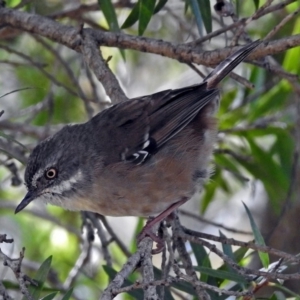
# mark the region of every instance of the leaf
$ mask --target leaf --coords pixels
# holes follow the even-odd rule
[[[122,26],[120,27],[123,29],[127,28],[135,24],[139,17],[139,12],[140,6],[138,1],[134,6],[129,15],[126,19]]]
[[[201,15],[199,5],[197,0],[190,0],[191,10],[195,17],[198,30],[200,36],[202,36],[202,24],[203,24]]]
[[[255,7],[256,11],[259,7],[259,2],[261,1],[257,0],[253,0]]]
[[[241,5],[240,4],[240,0],[236,0],[236,14],[238,18],[240,14],[240,9]]]
[[[234,253],[234,260],[238,263],[240,263],[245,256],[248,251],[248,249],[246,248],[240,247],[242,248],[237,249]]]
[[[154,14],[158,13],[158,12],[164,7],[168,0],[159,0],[159,1],[154,10]]]
[[[275,291],[271,297],[270,296],[270,300],[285,300],[287,299],[283,292],[279,291]],[[298,298],[299,299],[297,296],[296,299]]]
[[[245,168],[256,178],[262,181],[267,192],[269,194],[270,200],[277,204],[278,204],[282,197],[285,197],[289,186],[289,177],[282,170],[282,166],[278,162],[272,153],[270,153],[270,150],[264,150],[262,146],[257,144],[254,140],[258,133],[264,130],[250,129],[252,130],[247,130],[233,133],[234,135],[238,135],[242,136],[246,139],[249,144],[251,148],[251,156],[246,152],[249,151],[241,148],[234,151],[240,151],[244,157],[245,153],[250,156],[245,158],[239,155],[238,155],[233,158],[237,161]],[[274,131],[274,129],[270,129],[270,133]],[[269,128],[266,128],[265,131],[268,132]],[[277,205],[277,210],[280,207]]]
[[[69,300],[72,295],[73,291],[73,288],[70,288],[62,298],[61,300]]]
[[[196,296],[196,295],[195,291],[192,285],[186,282],[181,282],[177,283],[172,283],[172,286],[177,289],[181,291],[185,292],[190,295]]]
[[[139,13],[139,22],[138,31],[139,35],[143,35],[144,32],[147,27],[148,23],[149,23],[154,12],[155,5],[155,1],[153,0],[139,0],[138,3],[140,4]]]
[[[206,0],[198,0],[198,5],[200,9],[200,12],[202,17],[203,23],[205,27],[207,33],[210,33],[212,30],[212,19],[211,12],[210,1]]]
[[[234,257],[231,245],[227,244],[223,244],[222,242],[222,247],[223,253],[229,257],[229,258],[234,259]],[[222,238],[227,237],[220,231],[219,231],[220,237],[224,237]]]
[[[50,300],[54,299],[58,292],[53,292],[55,293],[50,293],[52,294],[47,295],[40,300]]]
[[[110,30],[114,32],[119,32],[120,30],[118,23],[117,16],[113,5],[111,1],[112,0],[98,0],[98,2],[106,20],[108,24]]]
[[[209,257],[203,246],[195,243],[190,242],[191,246],[197,262],[198,267],[202,266],[206,267],[211,268]],[[200,281],[202,282],[206,282],[208,281],[208,277],[207,275],[203,273],[203,275],[201,272]]]
[[[244,284],[248,283],[247,282],[242,276],[237,273],[236,274],[228,271],[219,270],[215,270],[210,268],[198,266],[194,268],[196,269],[195,270],[213,277],[225,280],[228,280]]]
[[[139,35],[143,35],[144,32],[147,27],[147,26],[150,21],[152,16],[155,12],[155,1],[151,0],[139,0],[135,5],[132,10],[131,12],[121,27],[122,29],[127,28],[131,26],[137,22],[135,21],[139,21],[138,30]],[[158,3],[163,6],[157,8],[160,9],[164,6],[165,3]],[[161,1],[159,2],[163,2],[165,1]]]
[[[32,286],[32,284],[29,288],[29,291],[31,295],[33,300],[38,300],[44,284],[47,279],[48,274],[50,270],[52,260],[52,256],[50,256],[44,261],[38,270],[35,276],[35,281],[37,281],[38,285],[39,286]],[[25,296],[22,300],[26,300]]]
[[[261,234],[259,229],[254,220],[250,211],[244,202],[243,202],[246,212],[250,221],[251,228],[254,235],[255,241],[258,245],[265,246],[265,242],[263,237]],[[263,266],[267,269],[269,265],[269,257],[268,253],[264,253],[259,251],[258,253]]]
[[[141,231],[144,226],[144,218],[140,217],[139,219],[138,217],[138,222],[134,231],[134,232],[133,236],[136,237]],[[136,238],[133,238],[131,243],[130,246],[130,250],[133,254],[137,249],[137,242]]]

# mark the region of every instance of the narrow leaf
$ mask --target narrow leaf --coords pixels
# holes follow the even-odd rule
[[[261,1],[257,0],[253,0],[255,7],[256,11],[259,7],[259,2]]]
[[[159,0],[159,1],[154,10],[154,14],[158,13],[158,12],[164,7],[168,0]]]
[[[71,297],[73,292],[73,288],[72,288],[68,290],[61,300],[69,300]]]
[[[148,23],[149,23],[151,18],[154,13],[155,3],[155,1],[151,0],[139,0],[140,7],[139,10],[139,22],[138,31],[139,35],[143,35],[144,32],[147,27]]]
[[[261,234],[259,229],[255,222],[253,217],[250,211],[244,202],[243,202],[246,212],[250,221],[250,224],[254,235],[255,241],[258,245],[265,246],[265,242],[262,235]],[[258,252],[259,256],[263,266],[267,269],[269,265],[269,257],[268,253]]]
[[[223,253],[229,257],[229,258],[234,259],[234,256],[233,251],[231,245],[227,244],[223,244],[222,242],[222,245]],[[219,233],[220,237],[227,238],[220,230]]]
[[[240,283],[247,283],[247,282],[241,275],[227,271],[219,270],[215,270],[210,268],[198,266],[199,267],[195,267],[195,270],[213,277],[225,280],[228,280]]]
[[[112,0],[98,0],[98,2],[106,20],[108,24],[110,30],[116,32],[120,31],[117,19],[117,16],[113,5],[111,1]]]
[[[208,254],[207,253],[202,245],[199,245],[195,243],[190,243],[198,265],[199,267],[201,266],[211,268],[211,266]],[[203,282],[207,282],[208,281],[208,277],[206,274],[202,273],[201,274],[200,280]]]
[[[48,274],[50,270],[52,260],[52,256],[50,256],[44,261],[38,270],[34,279],[35,279],[36,282],[37,280],[38,286],[31,286],[29,287],[29,291],[32,297],[32,299],[36,300],[39,299],[40,294],[42,290],[44,284],[47,278]],[[27,299],[24,296],[23,300]]]
[[[134,6],[129,15],[121,27],[123,29],[127,28],[131,26],[136,23],[139,17],[139,12],[140,6],[138,1]]]
[[[42,298],[41,300],[50,300],[54,299],[58,292],[54,292],[54,293],[49,294]]]
[[[240,6],[240,0],[236,0],[236,13],[238,18],[240,14],[240,8],[241,4]]]
[[[194,14],[198,30],[200,36],[202,36],[202,24],[203,24],[201,15],[199,5],[197,0],[188,0],[190,1],[191,9],[192,13]]]
[[[212,30],[212,19],[211,12],[210,1],[206,0],[197,0],[198,2],[198,4],[202,18],[203,22],[204,25],[207,33],[210,33]]]

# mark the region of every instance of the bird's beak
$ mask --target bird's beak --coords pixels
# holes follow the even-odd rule
[[[26,195],[22,201],[20,203],[15,210],[15,214],[19,212],[25,208],[30,202],[36,198],[36,196],[34,192],[30,191],[28,191]]]

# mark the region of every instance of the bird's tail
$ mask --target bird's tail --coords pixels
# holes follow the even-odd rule
[[[261,43],[260,40],[258,40],[249,44],[248,44],[237,51],[231,55],[219,64],[209,75],[205,77],[204,82],[207,82],[207,87],[210,88],[215,88],[223,79],[225,77],[241,62]]]

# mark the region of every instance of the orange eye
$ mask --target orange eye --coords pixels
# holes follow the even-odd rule
[[[48,169],[45,173],[45,175],[46,179],[50,179],[49,180],[53,179],[57,177],[57,170],[55,168],[52,168]]]

